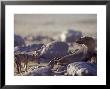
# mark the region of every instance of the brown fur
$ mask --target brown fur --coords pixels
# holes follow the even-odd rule
[[[95,40],[91,37],[84,37],[82,38],[81,38],[77,41],[75,42],[80,44],[84,44],[88,47],[88,51],[91,51],[95,49],[96,44]]]
[[[16,68],[18,73],[22,73],[21,67],[22,69],[22,62],[24,65],[24,71],[27,72],[28,67],[27,69],[29,61],[35,61],[39,64],[40,63],[39,60],[37,60],[38,53],[31,55],[27,54],[23,54],[19,53],[20,54],[15,54],[15,58],[14,56],[15,60]]]
[[[85,61],[90,61],[91,59],[94,55],[94,52],[97,56],[97,54],[95,50],[96,44],[95,40],[91,37],[82,37],[84,38],[80,38],[77,42],[76,40],[76,43],[81,44],[83,44],[87,46],[88,50]]]

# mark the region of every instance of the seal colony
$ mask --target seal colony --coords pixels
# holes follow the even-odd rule
[[[97,74],[97,52],[96,48],[97,44],[95,39],[93,37],[83,36],[81,32],[72,30],[68,30],[68,32],[63,32],[60,37],[60,40],[55,40],[51,38],[49,39],[52,39],[49,43],[45,44],[36,44],[28,45],[24,42],[25,40],[20,37],[15,35],[16,36],[15,43],[14,57],[15,69],[16,75],[25,76],[96,76]],[[33,65],[29,66],[30,61],[31,63],[32,61]],[[19,43],[20,41],[21,38],[21,41],[22,45]],[[42,63],[44,63],[47,65],[42,65]],[[36,63],[35,65],[33,64]],[[18,38],[19,40],[17,40]],[[41,38],[40,40],[42,40]]]

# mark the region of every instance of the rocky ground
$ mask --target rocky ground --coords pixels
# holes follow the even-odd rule
[[[48,15],[49,14],[45,15],[17,15],[16,13],[15,18],[15,30],[14,41],[15,53],[18,52],[23,54],[21,55],[26,55],[31,52],[34,53],[34,51],[39,50],[40,50],[40,55],[38,51],[38,54],[37,54],[41,63],[39,64],[35,62],[29,62],[27,71],[26,73],[23,67],[22,68],[22,74],[18,74],[16,68],[16,64],[14,67],[14,75],[17,76],[22,76],[20,75],[29,76],[69,76],[80,76],[91,75],[96,76],[97,74],[97,64],[94,64],[94,58],[95,60],[97,59],[96,56],[92,55],[93,56],[90,60],[85,62],[83,59],[86,54],[93,53],[89,50],[96,51],[97,49],[97,17],[95,14],[93,15]],[[58,63],[60,64],[55,64],[54,67],[52,65],[48,65],[48,64],[54,57],[59,58],[64,57],[62,60],[71,60],[67,64],[59,62]],[[76,41],[85,36],[88,37],[90,37],[94,39],[95,40],[87,43],[89,44],[85,45],[82,45],[76,44]],[[71,54],[75,54],[76,50],[78,55],[66,57],[66,58],[64,56]],[[92,64],[87,63],[89,62],[92,62]],[[70,64],[73,63],[76,62],[75,64]],[[93,70],[96,72],[91,72]],[[22,57],[21,59],[18,60],[22,60]],[[53,42],[56,41],[56,43]]]

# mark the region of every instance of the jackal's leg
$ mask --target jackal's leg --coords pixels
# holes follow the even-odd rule
[[[19,67],[20,75],[22,72],[22,68],[21,70],[22,66],[20,62]]]
[[[15,61],[17,72],[19,75],[21,71],[20,66],[21,66],[19,62],[17,61]]]
[[[18,63],[16,69],[17,67],[17,72],[19,75],[20,72],[19,67]]]
[[[24,64],[25,66],[24,65],[25,72],[27,72],[28,62],[25,62]]]

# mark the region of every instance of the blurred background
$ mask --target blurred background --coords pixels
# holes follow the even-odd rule
[[[54,40],[58,40],[60,35],[65,31],[72,30],[78,31],[82,32],[83,36],[88,36],[95,37],[96,39],[97,35],[97,15],[95,14],[15,14],[14,17],[14,26],[15,34],[20,36],[25,39],[26,42],[27,40],[29,44],[29,41],[34,41],[34,38],[36,41],[38,37],[42,38],[43,40],[43,36],[45,38],[49,38],[47,37],[54,39]],[[45,43],[44,41],[43,43]],[[46,40],[47,42],[47,39]]]

